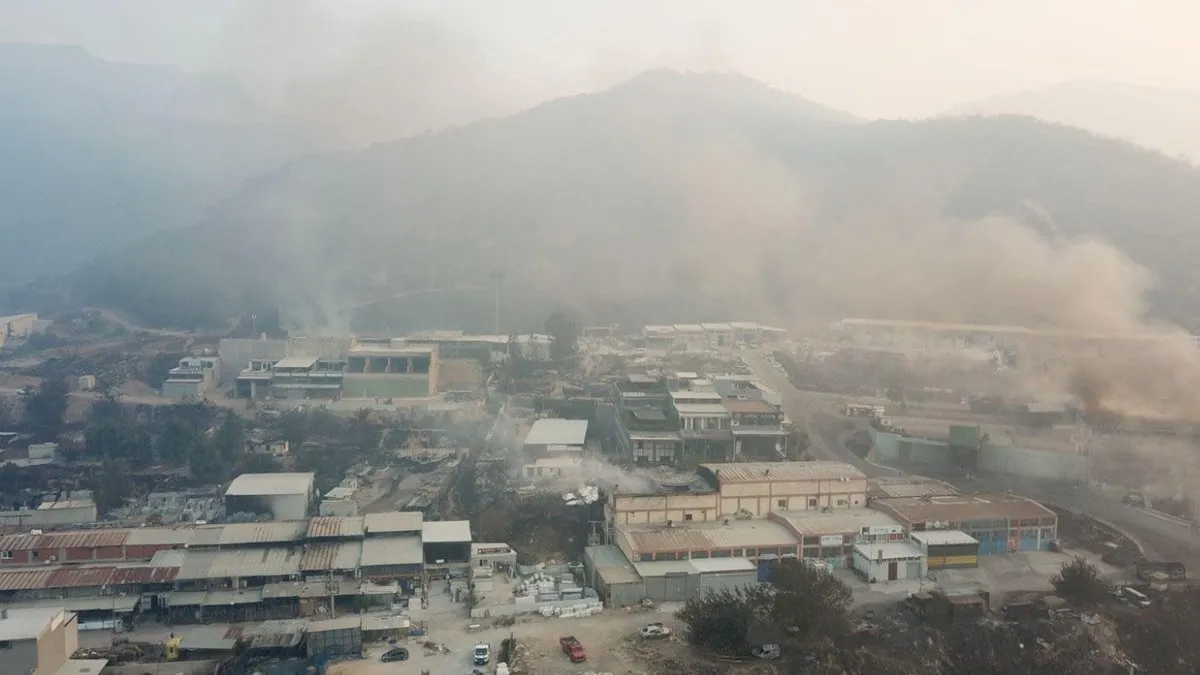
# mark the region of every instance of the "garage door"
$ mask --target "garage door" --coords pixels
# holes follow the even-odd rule
[[[645,589],[645,596],[656,602],[663,602],[667,600],[666,582],[665,577],[644,577]]]
[[[919,561],[912,562],[908,562],[906,572],[905,579],[919,579],[921,575],[921,565]]]
[[[665,601],[683,601],[687,600],[688,586],[688,576],[685,572],[680,574],[671,574],[664,577],[665,587]]]

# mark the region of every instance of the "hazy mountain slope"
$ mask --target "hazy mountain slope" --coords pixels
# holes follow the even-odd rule
[[[1078,127],[1155,149],[1174,157],[1185,156],[1193,163],[1200,162],[1200,134],[1196,122],[1200,117],[1200,90],[1179,90],[1110,82],[1075,81],[1036,90],[1019,92],[967,103],[947,111],[947,115],[980,114],[1019,114]]]
[[[246,178],[274,168],[317,147],[312,138],[289,127],[285,122],[260,113],[232,82],[218,77],[190,75],[173,68],[117,64],[96,60],[78,48],[0,45],[0,214],[0,243],[7,254],[0,270],[0,285],[19,283],[31,277],[68,271],[83,262],[155,231],[192,224],[204,214],[204,209],[230,193]]]
[[[862,123],[741,78],[658,72],[603,93],[556,101],[512,117],[374,147],[362,152],[308,158],[253,181],[198,226],[157,236],[97,262],[68,285],[74,302],[113,304],[148,321],[187,325],[277,305],[308,331],[345,329],[344,324],[393,329],[434,324],[487,328],[491,323],[490,271],[504,269],[508,322],[533,321],[554,301],[574,305],[596,320],[695,320],[706,317],[891,316],[968,321],[1055,323],[1096,330],[1139,317],[1148,278],[1110,246],[1076,241],[1086,234],[1110,239],[1168,282],[1156,299],[1159,312],[1189,321],[1198,272],[1189,261],[1200,239],[1193,222],[1200,209],[1200,173],[1166,157],[1081,131],[1017,118]],[[417,289],[456,289],[347,311],[347,307]],[[1032,223],[1034,229],[986,219],[999,213]]]

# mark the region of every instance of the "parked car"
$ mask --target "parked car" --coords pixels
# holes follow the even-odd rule
[[[775,660],[780,658],[781,654],[780,648],[778,644],[765,644],[753,648],[752,653],[754,657],[763,660]]]
[[[473,655],[473,659],[474,665],[485,665],[489,662],[491,657],[490,644],[484,643],[475,644]]]
[[[381,657],[381,662],[398,662],[408,660],[409,656],[409,650],[405,647],[396,647],[385,652]]]
[[[579,663],[587,660],[585,649],[575,636],[560,637],[560,645],[562,650],[568,657],[571,663]]]
[[[651,623],[638,630],[641,637],[648,640],[655,639],[664,639],[669,637],[673,632],[661,623]]]

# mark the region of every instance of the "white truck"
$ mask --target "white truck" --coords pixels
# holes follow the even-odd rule
[[[484,643],[479,643],[475,645],[473,653],[473,663],[478,666],[488,664],[491,656],[490,644]]]

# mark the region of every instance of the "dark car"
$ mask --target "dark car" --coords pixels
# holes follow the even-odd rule
[[[396,647],[385,652],[381,657],[381,661],[386,662],[395,662],[408,660],[409,656],[409,650],[405,647]]]

